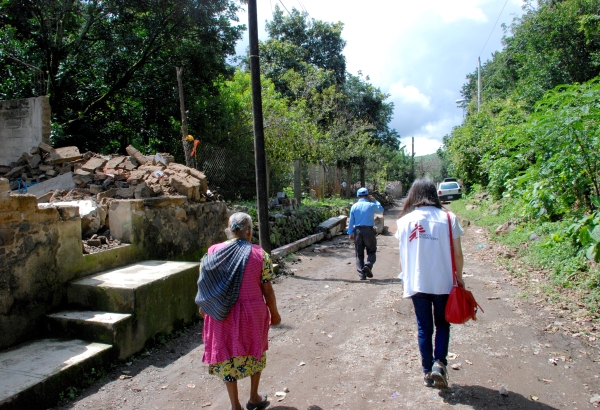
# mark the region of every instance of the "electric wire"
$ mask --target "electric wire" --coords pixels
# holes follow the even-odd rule
[[[297,0],[304,12],[308,14],[308,11],[307,10],[301,1],[302,0]]]
[[[286,11],[287,11],[288,15],[292,16],[291,15],[291,14],[287,8],[284,4],[282,0],[279,0],[279,1]]]
[[[485,43],[482,49],[479,54],[480,57],[485,48],[494,31],[497,24],[508,2],[508,0],[506,0],[502,9],[498,16],[496,21]]]
[[[502,65],[487,82],[486,86],[484,86],[481,90],[482,93],[490,84],[492,80],[497,76],[508,63],[511,60],[512,54],[510,56],[508,53],[508,48],[506,51],[507,56],[505,61]],[[515,51],[519,49],[524,40],[524,38],[521,39],[521,40],[515,48]]]

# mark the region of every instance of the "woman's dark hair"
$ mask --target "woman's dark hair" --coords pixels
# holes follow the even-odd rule
[[[405,200],[403,209],[399,217],[401,217],[411,212],[421,206],[433,206],[442,209],[442,205],[437,194],[436,186],[432,180],[428,178],[418,178],[413,183],[411,187],[406,200]]]

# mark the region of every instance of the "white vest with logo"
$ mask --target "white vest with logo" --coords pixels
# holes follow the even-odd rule
[[[397,220],[397,229],[396,236],[399,241],[399,252],[402,269],[403,291],[403,298],[409,298],[416,293],[441,294],[449,294],[453,284],[448,221],[446,212],[433,206],[424,206],[417,209]],[[454,214],[450,213],[452,226],[452,235],[454,239],[462,236],[463,230]]]

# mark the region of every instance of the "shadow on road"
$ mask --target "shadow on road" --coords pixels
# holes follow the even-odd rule
[[[301,410],[296,407],[282,406],[277,406],[273,407],[269,407],[269,410]],[[305,410],[323,410],[323,408],[319,406],[313,405],[312,405],[306,408],[308,409]]]
[[[555,410],[556,408],[517,393],[509,392],[507,396],[503,396],[496,390],[474,385],[470,386],[454,385],[449,389],[444,391],[440,391],[439,395],[443,398],[444,402],[451,405],[463,404],[468,405],[474,410],[509,409]]]
[[[338,282],[342,282],[354,284],[362,284],[369,283],[373,285],[385,285],[398,284],[401,282],[399,279],[393,278],[380,279],[374,278],[366,281],[362,281],[358,279],[352,280],[327,277],[325,278],[318,278],[303,276],[295,275],[291,276],[291,275],[286,277],[290,279],[295,279],[309,281]]]

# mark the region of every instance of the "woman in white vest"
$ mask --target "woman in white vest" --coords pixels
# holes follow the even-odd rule
[[[435,185],[431,179],[419,178],[414,182],[404,203],[404,208],[397,222],[397,237],[399,241],[400,264],[404,298],[411,298],[414,306],[418,328],[418,339],[425,385],[429,387],[448,387],[446,367],[450,333],[450,325],[445,318],[445,308],[453,282],[449,223],[448,214],[450,217],[457,281],[464,286],[462,275],[463,257],[460,238],[464,231],[453,214],[442,210],[442,206],[437,194]],[[435,325],[435,339],[433,344],[434,327]]]

